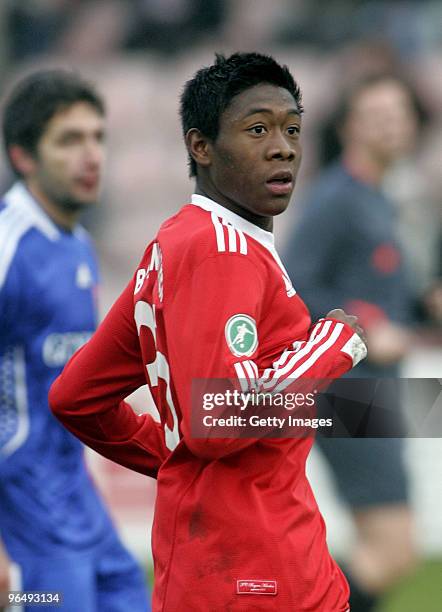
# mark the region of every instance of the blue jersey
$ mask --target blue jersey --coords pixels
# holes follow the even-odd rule
[[[4,197],[0,204],[0,533],[10,553],[22,556],[55,554],[63,548],[85,551],[98,544],[111,527],[110,520],[95,490],[84,464],[84,451],[81,443],[59,424],[50,412],[47,400],[48,389],[68,359],[92,334],[96,325],[96,307],[97,267],[93,248],[86,232],[80,226],[70,233],[56,226],[33,199],[23,184],[17,183]]]

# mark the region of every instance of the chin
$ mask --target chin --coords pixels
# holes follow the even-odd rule
[[[291,196],[282,198],[274,199],[265,207],[268,212],[265,214],[272,216],[278,216],[286,211],[290,203]]]
[[[85,209],[95,204],[97,199],[87,198],[89,199],[82,198],[78,198],[70,197],[72,198],[67,198],[62,202],[60,202],[60,208],[61,208],[67,211],[73,212],[77,212]]]

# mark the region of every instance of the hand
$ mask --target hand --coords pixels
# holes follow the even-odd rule
[[[0,543],[0,610],[3,610],[3,607],[7,607],[8,604],[7,599],[7,594],[10,589],[10,567],[11,563],[10,559],[5,550],[1,542]]]
[[[342,309],[337,308],[330,311],[326,316],[326,318],[331,318],[336,319],[345,323],[349,325],[361,338],[366,345],[367,343],[367,339],[366,334],[364,330],[358,323],[358,317],[353,315],[349,315]]]

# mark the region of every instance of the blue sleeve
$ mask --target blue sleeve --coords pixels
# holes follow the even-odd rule
[[[20,321],[24,314],[22,311],[23,305],[21,281],[18,263],[16,255],[0,282],[0,352],[2,352],[3,348],[9,344],[15,342],[20,336]]]
[[[324,315],[332,309],[341,307],[342,294],[339,289],[336,280],[348,247],[345,233],[349,231],[346,220],[347,212],[345,202],[320,190],[314,190],[304,203],[301,214],[289,236],[285,251],[285,264],[295,287],[300,296],[306,303],[314,320]]]
[[[20,322],[26,317],[23,311],[23,301],[21,296],[22,286],[21,279],[16,257],[8,265],[8,269],[3,268],[3,273],[0,283],[0,479],[15,469],[14,462],[9,461],[5,449],[17,434],[19,417],[16,407],[16,355],[21,349],[17,347],[21,342]],[[5,259],[1,260],[0,255],[0,265],[5,263]]]

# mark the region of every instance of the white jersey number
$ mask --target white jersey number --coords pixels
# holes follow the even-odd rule
[[[140,331],[142,326],[149,328],[154,339],[156,351],[155,361],[145,364],[149,380],[149,384],[152,388],[158,386],[158,379],[160,378],[164,380],[166,384],[166,402],[172,415],[173,427],[171,430],[166,423],[165,430],[165,441],[169,450],[173,450],[177,445],[179,441],[178,424],[178,420],[170,389],[170,372],[169,365],[165,356],[156,347],[156,330],[155,307],[144,301],[141,300],[136,303],[134,316],[137,327],[138,335],[140,335]]]

